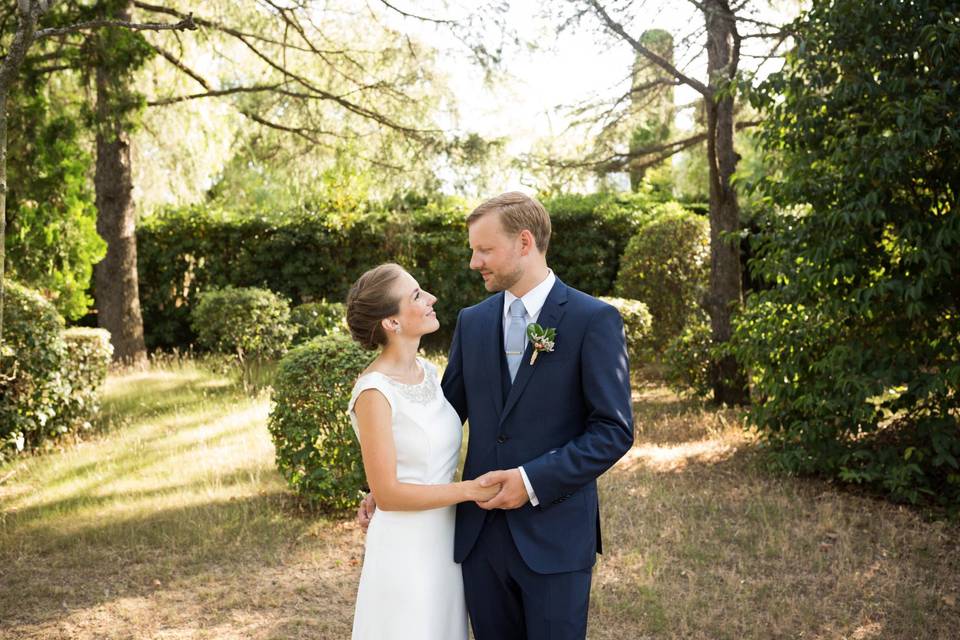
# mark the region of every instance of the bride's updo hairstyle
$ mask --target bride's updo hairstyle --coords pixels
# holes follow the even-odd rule
[[[388,343],[381,321],[399,312],[400,297],[393,292],[393,285],[404,272],[403,268],[393,263],[385,263],[365,272],[350,288],[346,301],[346,320],[353,339],[366,349],[373,350]]]

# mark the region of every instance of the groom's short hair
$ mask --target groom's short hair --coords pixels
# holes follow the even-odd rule
[[[499,213],[500,221],[505,232],[512,235],[518,234],[525,229],[529,230],[533,236],[538,249],[542,254],[546,254],[551,234],[551,222],[549,214],[543,205],[539,201],[520,192],[507,192],[485,201],[471,212],[467,218],[466,223],[468,227],[474,222],[488,213],[495,212]]]

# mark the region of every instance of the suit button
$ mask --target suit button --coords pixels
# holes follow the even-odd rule
[[[505,435],[500,435],[498,436],[497,441],[498,444],[502,444],[506,442],[509,438]]]

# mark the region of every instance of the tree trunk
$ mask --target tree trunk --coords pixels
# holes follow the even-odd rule
[[[734,148],[734,102],[732,96],[720,93],[707,102],[710,225],[711,233],[711,255],[710,288],[706,304],[711,320],[712,340],[718,344],[728,342],[732,334],[731,317],[742,303],[742,291],[739,240],[736,234],[739,228],[739,209],[736,194],[730,181],[739,157]],[[707,33],[708,72],[711,87],[716,91],[735,74],[738,56],[734,18],[726,0],[708,0],[704,3]],[[748,402],[749,394],[745,378],[736,361],[731,355],[714,363],[712,372],[714,401],[721,404],[742,404]]]
[[[138,365],[145,363],[146,355],[138,287],[137,256],[129,132],[125,130],[126,120],[114,107],[128,80],[121,69],[102,63],[96,70],[97,106],[97,155],[95,175],[97,218],[97,231],[107,244],[107,256],[94,269],[98,325],[111,333],[114,361]],[[130,3],[120,6],[110,18],[125,21],[131,21]]]

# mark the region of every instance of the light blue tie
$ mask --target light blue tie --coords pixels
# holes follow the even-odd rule
[[[522,301],[518,298],[511,303],[509,310],[510,315],[505,338],[505,349],[511,382],[515,379],[526,345],[526,311]]]

